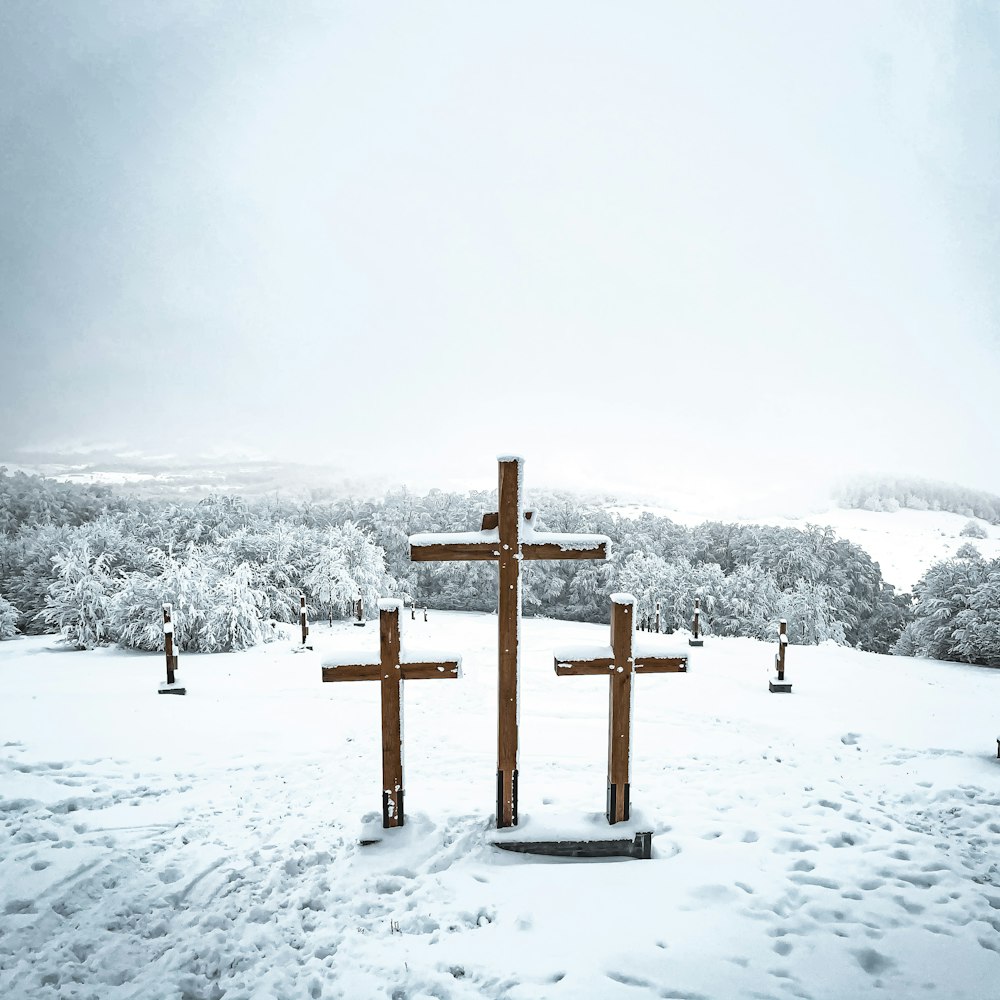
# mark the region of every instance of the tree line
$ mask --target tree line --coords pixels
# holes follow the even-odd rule
[[[180,649],[213,651],[245,648],[275,637],[273,622],[296,622],[299,591],[306,593],[312,617],[347,617],[356,595],[372,615],[379,596],[398,595],[440,609],[495,611],[495,569],[488,563],[411,563],[407,537],[414,532],[469,530],[496,504],[492,492],[392,491],[379,499],[275,500],[247,502],[238,497],[213,495],[192,503],[120,496],[105,487],[71,486],[0,469],[0,638],[18,631],[59,633],[81,649],[107,642],[154,650],[161,644],[161,604],[171,602],[175,609],[175,641]],[[611,556],[604,562],[533,562],[523,565],[525,614],[605,623],[610,593],[622,590],[635,594],[640,617],[659,607],[667,631],[688,628],[695,596],[701,599],[703,625],[711,634],[774,639],[780,618],[787,620],[792,643],[834,642],[876,652],[892,651],[992,662],[994,632],[967,613],[958,624],[962,641],[927,642],[923,621],[933,616],[936,629],[946,627],[932,568],[913,594],[897,594],[865,550],[822,527],[789,528],[709,522],[690,528],[648,513],[629,519],[570,495],[537,491],[530,496],[540,530],[602,533],[612,538]],[[988,591],[977,591],[960,610],[990,617]],[[980,560],[973,589],[996,585],[996,568]]]

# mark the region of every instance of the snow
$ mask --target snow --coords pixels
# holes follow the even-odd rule
[[[774,643],[714,638],[697,652],[697,668],[681,680],[636,678],[630,824],[604,824],[608,708],[605,684],[568,684],[552,671],[553,648],[607,642],[607,626],[533,619],[523,621],[519,827],[505,834],[493,831],[496,753],[496,618],[441,612],[407,625],[415,642],[463,650],[467,676],[452,685],[414,683],[406,689],[406,826],[382,832],[378,684],[323,685],[319,661],[354,646],[351,623],[313,624],[318,652],[293,655],[294,639],[239,653],[184,656],[185,697],[158,697],[163,654],[68,651],[44,636],[0,642],[0,996],[7,998],[298,1000],[302,997],[517,1000],[787,997],[982,1000],[996,995],[1000,969],[1000,762],[995,759],[1000,672],[956,664],[877,656],[830,646],[795,648],[792,695],[769,694]],[[492,838],[627,837],[635,829],[653,830],[653,860],[576,863],[501,852]],[[381,842],[361,848],[359,836],[374,829]]]
[[[462,532],[429,532],[419,533],[409,536],[409,545],[416,547],[445,544],[466,544],[481,543],[499,546],[499,529],[481,530]]]
[[[633,642],[633,658],[638,661],[644,658],[667,657],[691,657],[692,651],[687,642],[687,633],[680,633],[685,638],[679,638],[675,635],[668,636],[664,635],[659,636],[645,632],[635,634]]]
[[[607,643],[603,645],[561,645],[552,651],[556,661],[563,662],[593,660],[607,658],[613,658],[613,651],[611,646]]]
[[[529,523],[525,523],[522,529],[521,540],[523,544],[536,544],[540,545],[549,544],[556,545],[564,551],[582,550],[595,548],[602,544],[610,546],[610,540],[606,535],[594,534],[560,533],[536,531]]]
[[[631,606],[635,604],[635,598],[632,594],[621,592],[611,594],[610,599],[612,603]]]
[[[403,600],[398,598],[382,598],[377,601],[377,606],[380,611],[393,611],[402,612],[404,605]]]

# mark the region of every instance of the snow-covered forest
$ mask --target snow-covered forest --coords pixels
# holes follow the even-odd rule
[[[970,517],[979,517],[993,524],[1000,524],[1000,497],[987,492],[920,478],[859,478],[837,490],[837,498],[842,507],[892,512],[901,509],[948,511]]]
[[[277,637],[272,623],[297,621],[299,592],[307,594],[311,617],[332,620],[349,615],[356,594],[372,616],[378,597],[395,594],[439,610],[493,611],[496,598],[493,566],[483,563],[410,563],[407,538],[413,532],[474,528],[495,502],[491,492],[413,494],[401,489],[376,500],[354,499],[246,501],[234,496],[211,496],[195,502],[152,500],[119,495],[102,486],[78,486],[0,469],[0,637],[24,633],[59,633],[81,649],[112,643],[139,649],[160,648],[162,603],[173,603],[180,650],[220,651],[245,648]],[[530,496],[544,530],[601,532],[613,540],[608,562],[537,562],[524,566],[525,614],[594,622],[607,621],[607,594],[621,590],[635,594],[640,618],[660,604],[662,627],[669,632],[689,626],[695,596],[701,598],[703,629],[717,635],[772,639],[783,617],[794,643],[833,642],[862,649],[1000,665],[1000,560],[984,560],[971,543],[929,570],[910,596],[885,583],[877,563],[859,546],[817,526],[798,528],[707,522],[690,528],[648,513],[629,519],[572,496],[537,492]]]

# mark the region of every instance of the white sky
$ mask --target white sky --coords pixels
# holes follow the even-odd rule
[[[992,3],[408,3],[10,2],[0,5],[0,461],[24,449],[99,443],[183,457],[235,448],[430,484],[491,485],[498,450],[526,454],[533,483],[655,492],[685,483],[737,493],[764,479],[778,488],[863,471],[924,475],[1000,492],[1000,285],[1000,5]]]

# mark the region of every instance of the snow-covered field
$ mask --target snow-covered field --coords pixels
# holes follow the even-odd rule
[[[269,998],[609,998],[938,998],[984,1000],[1000,995],[1000,761],[996,761],[1000,672],[956,664],[885,657],[830,647],[789,649],[790,697],[766,690],[775,647],[750,640],[708,638],[687,675],[643,676],[636,683],[631,827],[655,831],[650,861],[569,862],[502,853],[489,844],[495,789],[495,618],[431,612],[429,623],[405,621],[409,644],[464,653],[464,678],[447,684],[406,684],[407,825],[373,846],[359,846],[365,817],[380,812],[377,684],[320,684],[321,652],[377,645],[376,627],[314,626],[316,653],[292,654],[290,641],[239,654],[180,657],[187,697],[157,696],[163,656],[109,650],[81,653],[60,650],[50,637],[0,642],[0,998],[37,998]],[[555,828],[604,834],[607,690],[601,678],[556,678],[552,665],[553,646],[606,641],[607,627],[529,619],[524,626],[520,834]]]
[[[912,591],[914,585],[933,564],[953,557],[962,544],[972,543],[986,560],[1000,558],[1000,529],[983,520],[943,511],[921,511],[902,509],[893,513],[829,507],[795,518],[780,516],[762,516],[751,519],[733,518],[737,523],[770,525],[803,529],[809,524],[832,527],[838,535],[861,546],[880,566],[884,579],[901,591]],[[708,519],[703,513],[638,505],[613,507],[612,512],[633,517],[645,511],[690,526],[698,525]],[[960,531],[972,519],[988,533],[985,539],[962,537]]]

